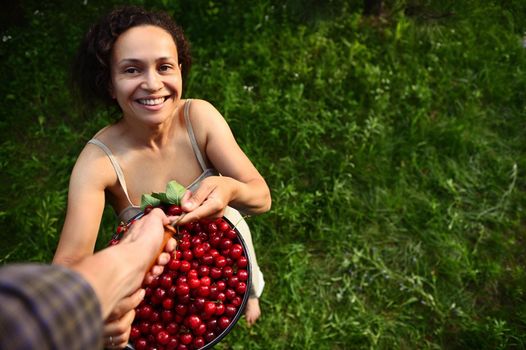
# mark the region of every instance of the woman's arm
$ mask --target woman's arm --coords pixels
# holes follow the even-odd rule
[[[87,145],[80,154],[75,165],[71,175],[69,187],[67,213],[58,246],[52,263],[68,266],[72,265],[93,253],[105,204],[105,189],[112,181],[116,182],[116,176],[112,170],[111,164],[103,152],[93,145]]]
[[[217,177],[210,177],[203,180],[198,190],[194,193],[186,195],[183,199],[183,209],[191,211],[184,220],[184,222],[207,216],[220,216],[227,204],[247,214],[258,214],[268,211],[271,205],[270,191],[264,179],[237,143],[228,124],[219,112],[208,102],[201,100],[193,100],[190,109],[190,115],[198,143],[203,148],[207,158],[212,164],[223,176]]]

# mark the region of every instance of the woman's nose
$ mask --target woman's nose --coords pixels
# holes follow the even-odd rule
[[[160,76],[159,75],[156,71],[152,72],[148,72],[143,82],[142,87],[146,90],[152,91],[156,91],[160,90],[163,86],[163,83]]]

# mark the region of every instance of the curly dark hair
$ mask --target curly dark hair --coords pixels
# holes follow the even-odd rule
[[[78,50],[72,66],[72,82],[81,101],[87,106],[93,107],[98,101],[108,105],[116,104],[109,91],[111,76],[111,70],[110,63],[112,50],[115,42],[122,33],[133,27],[145,25],[151,25],[159,27],[171,34],[177,47],[179,62],[182,66],[182,78],[184,87],[191,65],[190,46],[183,33],[182,29],[176,23],[171,16],[164,12],[151,12],[136,6],[123,6],[115,9],[101,19],[88,30]]]

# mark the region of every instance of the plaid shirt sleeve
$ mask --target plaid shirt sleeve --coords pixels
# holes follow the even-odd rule
[[[0,268],[0,349],[11,350],[51,349],[56,350],[69,349],[102,349],[102,313],[100,305],[94,290],[80,275],[66,268],[54,265],[21,264],[8,266]]]

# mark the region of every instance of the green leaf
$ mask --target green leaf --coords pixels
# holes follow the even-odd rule
[[[147,194],[143,194],[141,197],[141,210],[143,210],[147,207],[145,206],[151,205],[155,207],[161,204],[161,200],[152,196],[152,195]]]
[[[165,193],[152,193],[152,197],[159,199],[162,203],[166,204],[170,204],[168,199]]]
[[[180,205],[180,202],[186,190],[186,188],[180,184],[175,181],[170,181],[167,185],[166,190],[167,203],[172,204]]]

